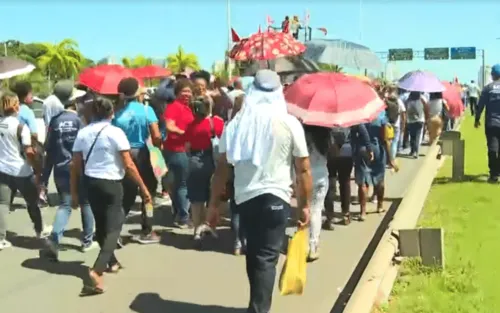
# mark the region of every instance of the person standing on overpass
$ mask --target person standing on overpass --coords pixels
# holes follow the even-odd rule
[[[478,102],[475,117],[475,127],[477,128],[481,125],[480,121],[483,110],[485,110],[485,132],[487,141],[488,153],[488,164],[490,173],[489,182],[492,183],[497,183],[500,175],[500,64],[497,64],[492,67],[491,74],[493,82],[484,87]]]
[[[468,88],[468,95],[470,106],[471,111],[471,115],[474,116],[475,115],[475,111],[477,111],[478,102],[478,98],[481,91],[478,86],[473,79],[471,82]]]

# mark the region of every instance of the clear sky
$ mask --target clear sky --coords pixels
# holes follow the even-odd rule
[[[222,60],[228,40],[226,0],[100,0],[0,0],[1,22],[0,41],[11,39],[30,41],[56,42],[66,38],[72,38],[79,42],[81,51],[88,57],[96,60],[109,55],[119,58],[141,54],[162,59],[176,50],[178,45],[182,45],[186,51],[197,54],[203,66],[209,69],[214,61]],[[277,26],[285,15],[298,15],[302,20],[306,10],[310,10],[310,27],[324,27],[328,29],[328,38],[338,38],[358,42],[376,51],[386,51],[390,48],[411,48],[421,50],[426,47],[471,46],[486,50],[486,65],[500,62],[500,30],[500,0],[363,0],[360,11],[360,0],[230,0],[232,26],[243,37],[257,31],[260,24],[265,29],[266,15],[272,16]],[[481,57],[476,60],[468,61],[429,61],[419,60],[397,63],[397,71],[401,75],[410,70],[419,69],[431,70],[443,79],[450,80],[456,75],[463,81],[472,79],[477,80]],[[324,38],[321,32],[315,30],[313,37]]]

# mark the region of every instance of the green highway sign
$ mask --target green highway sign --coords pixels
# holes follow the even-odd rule
[[[450,57],[450,49],[448,48],[425,48],[424,51],[424,59],[427,60],[448,60]]]
[[[413,49],[389,49],[388,58],[389,61],[409,61],[413,60]]]

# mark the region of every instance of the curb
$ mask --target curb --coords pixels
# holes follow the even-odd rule
[[[343,313],[370,313],[373,308],[387,303],[399,270],[399,263],[395,258],[399,250],[398,233],[397,229],[403,229],[414,228],[417,222],[423,208],[434,179],[439,169],[443,164],[446,158],[444,155],[440,160],[435,159],[441,147],[435,142],[429,149],[421,168],[411,184],[406,191],[400,204],[388,228],[383,235],[357,285],[347,303]],[[457,122],[455,129],[459,131],[463,118],[460,118]]]

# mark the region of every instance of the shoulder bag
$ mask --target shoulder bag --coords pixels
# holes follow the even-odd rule
[[[153,172],[156,178],[159,179],[163,177],[168,171],[165,160],[164,160],[162,152],[159,148],[155,147],[152,143],[149,129],[149,125],[147,125],[148,136],[147,143],[147,147],[149,151],[150,161]],[[146,103],[145,108],[146,120],[147,122],[148,106]]]
[[[211,133],[211,137],[210,142],[211,140],[211,145],[213,157],[214,165],[215,163],[216,165],[219,154],[219,139],[216,135],[214,125],[213,117],[211,116],[210,115],[209,120]]]

